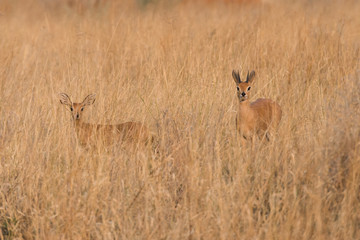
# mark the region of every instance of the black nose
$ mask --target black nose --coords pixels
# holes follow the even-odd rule
[[[244,92],[242,92],[241,95],[244,96],[247,94]]]
[[[77,113],[76,118],[79,119],[79,114],[78,115]]]

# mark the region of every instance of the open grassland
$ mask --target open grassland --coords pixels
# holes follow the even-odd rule
[[[262,239],[360,239],[360,3],[356,1],[312,1],[262,5],[190,4],[146,6],[106,3],[80,13],[69,6],[55,7],[39,1],[0,1],[0,239]],[[98,100],[87,111],[86,121],[94,123],[118,123],[131,120],[145,121],[157,139],[158,150],[144,149],[133,151],[122,148],[86,150],[78,144],[69,113],[59,102],[59,92],[67,92],[76,102],[95,92]],[[252,98],[267,97],[277,101],[284,110],[277,138],[270,142],[258,142],[242,147],[237,139],[235,130],[236,90],[231,74],[232,69],[240,69],[243,75],[252,68],[257,72]]]

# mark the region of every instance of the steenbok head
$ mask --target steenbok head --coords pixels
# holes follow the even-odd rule
[[[250,94],[251,86],[253,82],[255,75],[255,71],[252,71],[249,75],[249,71],[246,78],[246,81],[241,82],[240,76],[238,70],[237,72],[233,70],[232,75],[234,80],[236,84],[237,90],[237,95],[240,101],[241,102],[249,99],[250,98]]]
[[[95,101],[96,94],[91,94],[86,97],[85,98],[81,103],[73,103],[70,98],[66,93],[60,93],[60,103],[66,106],[67,106],[71,113],[71,115],[74,121],[75,120],[80,121],[82,113],[83,113],[87,106],[92,105]]]

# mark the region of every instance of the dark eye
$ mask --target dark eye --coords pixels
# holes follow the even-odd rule
[[[85,110],[83,109],[85,108],[81,108],[81,111]]]
[[[73,111],[73,107],[71,107],[70,110]]]
[[[237,91],[240,91],[240,89],[237,85]]]
[[[248,91],[252,88],[249,86],[247,90]]]

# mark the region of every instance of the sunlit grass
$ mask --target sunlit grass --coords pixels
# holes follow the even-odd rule
[[[292,5],[275,3],[262,5],[198,5],[185,4],[137,9],[135,5],[108,3],[80,13],[70,7],[56,7],[34,1],[26,8],[19,8],[20,0],[0,4],[0,115],[0,238],[79,239],[360,239],[360,138],[359,3],[349,1],[345,3],[298,2]],[[78,144],[69,113],[59,102],[59,92],[67,92],[74,101],[80,101],[90,93],[97,93],[97,101],[87,111],[86,122],[111,124],[129,121],[144,121],[156,136],[157,151],[129,151],[123,148],[115,148],[107,151],[87,150]],[[253,68],[257,74],[253,88],[253,99],[264,97],[276,100],[284,110],[277,138],[269,143],[261,142],[242,148],[235,133],[236,89],[231,74],[232,69],[238,69],[244,74]]]

